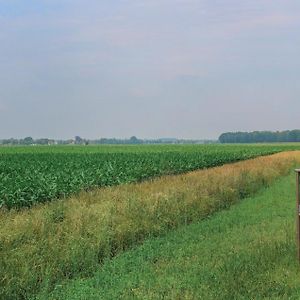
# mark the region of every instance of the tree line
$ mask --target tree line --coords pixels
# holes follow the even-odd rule
[[[38,139],[34,139],[31,137],[25,137],[27,138],[19,139],[13,138],[0,140],[0,144],[5,145],[35,145],[33,144],[42,145],[52,145],[58,142],[54,141],[56,140],[45,138]]]
[[[141,139],[134,136],[127,139],[109,138],[102,138],[94,140],[83,138],[79,136],[75,136],[75,138],[66,140],[57,140],[45,138],[35,139],[30,136],[22,139],[11,138],[9,139],[0,139],[0,145],[53,145],[100,145],[105,144],[128,145],[133,144],[131,145],[142,144],[208,144],[215,143],[218,141],[210,140],[198,140],[169,138],[149,139]]]
[[[294,130],[288,131],[278,131],[274,132],[270,131],[265,131],[243,132],[231,132],[223,133],[219,138],[219,143],[265,143],[288,142],[300,142],[300,130]]]

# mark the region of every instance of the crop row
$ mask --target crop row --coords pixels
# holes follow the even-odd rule
[[[125,183],[140,181],[167,174],[176,174],[194,170],[216,166],[231,162],[252,158],[257,156],[270,154],[284,150],[283,146],[198,146],[178,148],[167,146],[145,151],[133,149],[122,152],[120,148],[116,151],[109,152],[106,147],[104,152],[101,147],[91,149],[82,147],[69,150],[67,147],[53,150],[45,148],[31,149],[14,148],[0,152],[0,207],[13,208],[29,207],[36,203],[48,201],[57,198],[64,197],[82,190],[88,190],[96,187],[109,186]]]

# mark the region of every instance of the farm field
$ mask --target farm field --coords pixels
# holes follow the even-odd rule
[[[0,300],[202,300],[262,300],[300,299],[300,129],[298,119],[300,108],[299,93],[300,0],[270,1],[245,0],[191,1],[0,1],[0,58],[1,62],[0,99]]]
[[[300,299],[300,269],[296,258],[294,212],[295,199],[294,173],[277,181],[254,197],[249,198],[225,211],[220,212],[207,220],[184,227],[168,234],[164,237],[151,239],[135,249],[127,252],[110,261],[106,262],[102,268],[89,279],[79,279],[59,285],[51,295],[51,299],[71,300],[88,299],[218,299]],[[49,298],[41,294],[38,299],[43,300]]]
[[[71,279],[92,277],[97,270],[121,253],[141,244],[147,239],[164,235],[179,227],[203,220],[216,212],[226,208],[270,185],[279,178],[289,173],[300,161],[300,151],[291,151],[266,156],[213,168],[191,172],[187,174],[166,176],[145,182],[108,187],[79,193],[68,198],[36,205],[29,209],[13,210],[0,210],[0,286],[0,299],[29,299],[38,294],[48,295],[56,287]]]
[[[13,208],[29,207],[37,203],[65,197],[83,190],[88,190],[98,187],[117,185],[123,183],[137,182],[163,175],[177,174],[195,170],[217,166],[227,163],[238,161],[287,150],[300,149],[298,144],[278,144],[274,145],[188,145],[114,146],[92,146],[86,147],[82,146],[26,147],[0,147],[0,207]]]

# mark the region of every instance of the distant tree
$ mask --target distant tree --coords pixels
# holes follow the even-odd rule
[[[41,145],[46,145],[50,144],[50,140],[46,138],[41,138],[43,139],[37,139],[35,142],[36,144]]]
[[[267,131],[244,132],[229,132],[221,134],[219,138],[220,143],[261,143],[284,142],[300,142],[300,130],[294,130],[290,131],[275,132]]]
[[[12,139],[6,139],[2,140],[2,144],[5,145],[11,145],[16,144],[17,140],[15,140],[11,138]]]
[[[83,139],[79,136],[75,136],[75,144],[82,144],[83,143]]]
[[[23,144],[27,145],[31,145],[34,144],[34,141],[32,137],[26,137],[25,139],[24,137]]]
[[[135,136],[132,136],[129,140],[130,143],[133,144],[138,144],[142,142]]]

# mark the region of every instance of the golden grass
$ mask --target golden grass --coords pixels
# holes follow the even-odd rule
[[[177,176],[169,176],[138,184],[131,184],[108,188],[99,189],[91,192],[86,192],[70,198],[41,205],[21,211],[0,211],[0,287],[0,298],[7,299],[26,298],[43,289],[50,289],[61,280],[77,276],[87,276],[96,270],[101,262],[140,242],[149,236],[161,234],[171,229],[203,218],[216,211],[226,207],[268,185],[277,178],[288,173],[295,164],[300,162],[300,151],[277,154],[215,168],[193,172]]]

